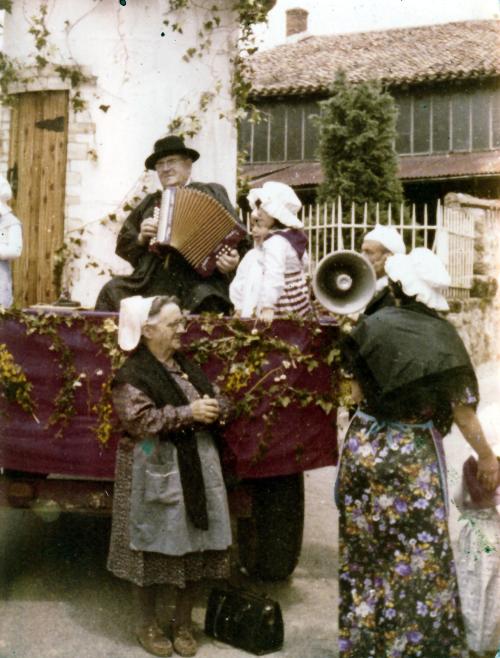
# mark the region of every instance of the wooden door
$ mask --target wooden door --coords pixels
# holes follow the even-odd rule
[[[65,189],[67,146],[68,91],[51,91],[47,92],[33,92],[20,94],[12,113],[9,165],[9,176],[14,194],[13,208],[23,225],[23,251],[21,257],[14,262],[13,273],[14,302],[22,307],[40,302],[54,302],[59,294],[54,285],[54,267],[56,250],[63,245]]]

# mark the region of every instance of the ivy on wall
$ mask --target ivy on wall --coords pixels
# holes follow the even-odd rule
[[[48,73],[57,75],[63,81],[68,83],[70,88],[70,103],[73,110],[79,112],[85,109],[86,104],[81,94],[81,87],[91,79],[83,73],[82,67],[76,63],[70,64],[63,64],[53,59],[54,48],[50,42],[50,32],[47,26],[48,2],[44,0],[40,4],[38,13],[30,17],[28,32],[33,38],[34,50],[31,54],[35,71],[31,72],[24,61],[9,56],[4,53],[0,53],[0,104],[11,105],[16,102],[16,95],[8,92],[15,83],[27,86],[34,81],[41,75]],[[12,9],[12,2],[0,2],[0,8],[10,13]]]
[[[33,40],[33,50],[30,56],[34,64],[31,71],[25,63],[0,52],[0,103],[10,105],[16,102],[16,95],[8,92],[15,83],[27,85],[41,75],[56,75],[70,86],[70,104],[75,113],[86,109],[86,102],[82,95],[82,87],[90,81],[78,63],[62,64],[57,56],[57,50],[51,42],[51,34],[47,23],[49,0],[41,0],[37,13],[29,17],[28,32]],[[218,117],[239,122],[248,109],[248,97],[250,89],[248,70],[248,56],[255,51],[253,28],[255,24],[266,20],[267,13],[276,0],[234,0],[230,6],[237,18],[240,28],[238,41],[233,52],[227,53],[233,68],[231,89],[235,110],[230,115],[219,112]],[[75,263],[85,261],[84,269],[92,268],[104,275],[114,274],[85,252],[84,229],[76,229],[66,236],[64,242],[56,254],[53,276],[59,294],[63,294],[70,288],[78,269]],[[202,128],[206,113],[214,110],[214,104],[222,89],[222,80],[215,80],[211,87],[200,94],[195,108],[173,117],[166,124],[167,131],[191,138],[198,134]],[[211,48],[214,31],[222,27],[223,9],[227,11],[227,2],[222,6],[215,1],[209,8],[207,17],[200,26],[194,44],[187,48],[182,57],[185,63],[205,57]],[[190,18],[188,12],[201,10],[196,0],[164,0],[163,28],[182,35],[184,23]],[[128,205],[130,210],[140,200],[140,196],[136,196],[118,211],[98,220],[102,226],[111,226],[117,222],[117,214]],[[12,2],[0,0],[0,9],[12,12]],[[120,7],[126,12],[127,2],[119,2]],[[239,175],[237,187],[242,188],[243,182]],[[73,26],[66,20],[66,32]],[[98,159],[96,150],[90,159]],[[101,111],[107,111],[107,106],[100,106]]]
[[[232,5],[232,11],[236,14],[240,28],[240,32],[234,53],[229,56],[233,69],[231,85],[231,94],[234,100],[235,110],[233,117],[237,124],[251,108],[248,100],[251,87],[249,71],[249,56],[257,50],[253,29],[256,24],[266,21],[268,11],[275,5],[275,0],[236,0]],[[203,115],[207,112],[223,83],[219,81],[215,85],[215,91],[209,90],[201,94],[197,110],[191,113],[173,117],[167,127],[167,131],[193,138],[201,129]],[[211,16],[202,25],[198,32],[196,44],[186,49],[182,58],[186,63],[196,58],[201,59],[209,50],[212,44],[211,34],[222,24],[221,7],[214,3],[210,10]],[[174,33],[183,33],[182,18],[178,14],[195,8],[195,0],[169,0],[163,24]],[[218,118],[232,118],[221,113]]]

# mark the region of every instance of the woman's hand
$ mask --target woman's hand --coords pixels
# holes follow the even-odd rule
[[[191,403],[191,410],[195,421],[207,424],[213,423],[219,417],[220,411],[217,399],[206,397],[204,397]]]
[[[499,466],[496,454],[492,453],[483,457],[478,455],[478,467],[477,476],[479,481],[487,490],[491,491],[495,489],[499,480]]]
[[[355,404],[360,405],[364,398],[363,392],[359,383],[356,379],[350,379],[351,397]]]
[[[456,404],[453,408],[453,417],[466,440],[477,454],[478,468],[477,476],[480,483],[488,490],[493,490],[498,482],[498,462],[494,453],[485,437],[480,423],[475,412],[471,406],[460,404]]]

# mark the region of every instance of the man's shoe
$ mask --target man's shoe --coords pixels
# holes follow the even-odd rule
[[[189,627],[184,625],[182,625],[176,628],[173,628],[173,646],[176,653],[180,656],[185,657],[189,657],[193,656],[197,653],[198,645]]]
[[[144,626],[137,632],[137,638],[142,647],[148,652],[153,655],[163,657],[167,657],[172,656],[173,650],[172,644],[157,625],[153,624],[153,625]]]

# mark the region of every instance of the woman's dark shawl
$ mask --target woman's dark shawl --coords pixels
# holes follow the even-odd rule
[[[387,307],[368,317],[363,317],[345,342],[344,351],[355,376],[359,379],[370,410],[386,417],[397,419],[431,416],[438,420],[441,430],[448,431],[451,424],[451,401],[463,397],[463,392],[468,388],[473,399],[478,400],[478,385],[470,359],[460,336],[452,325],[422,304],[413,303],[403,307]]]
[[[142,343],[117,372],[113,381],[113,386],[125,383],[129,384],[140,390],[152,400],[156,407],[160,408],[166,405],[181,406],[189,404],[186,396],[166,369]],[[160,433],[160,439],[171,441],[177,448],[180,476],[187,513],[194,526],[204,530],[208,529],[208,518],[205,491],[195,432],[195,425],[177,431]],[[189,380],[201,395],[214,396],[213,388],[203,372],[179,352],[174,356],[182,371],[188,375]]]

